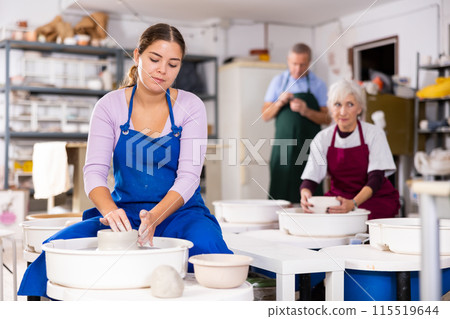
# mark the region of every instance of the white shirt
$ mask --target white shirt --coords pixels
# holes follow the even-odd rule
[[[369,163],[367,171],[381,170],[385,171],[385,176],[389,176],[395,172],[396,168],[390,148],[385,135],[384,131],[374,125],[364,122],[360,122],[361,124],[364,140],[368,146],[369,152]],[[301,178],[311,180],[319,184],[324,179],[327,173],[327,153],[332,140],[332,136],[336,126],[336,123],[318,133],[310,144],[310,155],[307,163]],[[335,139],[335,147],[344,149],[354,147],[361,145],[359,133],[359,126],[346,138],[341,138],[337,131]]]

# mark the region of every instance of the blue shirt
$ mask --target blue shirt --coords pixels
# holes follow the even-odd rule
[[[275,102],[282,93],[287,89],[288,92],[295,93],[304,93],[308,91],[308,85],[306,76],[303,77],[297,80],[293,78],[290,74],[288,69],[281,74],[273,78],[267,90],[264,100],[266,102]],[[327,88],[324,82],[316,76],[313,72],[309,71],[308,74],[309,74],[310,92],[314,95],[318,102],[319,106],[324,107],[327,105]],[[286,86],[286,80],[289,76],[289,80]]]

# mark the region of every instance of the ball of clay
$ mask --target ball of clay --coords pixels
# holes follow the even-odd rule
[[[150,280],[151,290],[152,295],[159,298],[174,298],[181,297],[183,293],[184,288],[184,284],[183,280],[179,274],[172,266],[166,265],[161,265],[155,269],[152,273]]]
[[[97,232],[98,244],[98,250],[106,251],[123,250],[134,250],[138,249],[138,243],[137,245],[138,235],[138,231],[134,229],[130,231],[119,232],[115,232],[110,229],[102,229]]]

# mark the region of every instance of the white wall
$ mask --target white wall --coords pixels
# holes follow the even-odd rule
[[[40,25],[51,21],[55,16],[59,14],[59,0],[41,0],[37,1],[21,0],[15,0],[11,1],[5,0],[0,0],[0,26],[8,25],[9,26],[13,26],[19,20],[27,20],[29,26],[36,27]]]
[[[345,32],[339,41],[332,47],[318,64],[318,74],[330,84],[343,75],[333,73],[325,59],[331,52],[343,64],[347,63],[347,49],[355,45],[397,35],[399,40],[399,75],[411,77],[413,87],[416,85],[416,56],[417,52],[437,58],[439,53],[444,50],[443,39],[440,35],[440,14],[439,5],[441,1],[437,0],[424,1],[420,0],[404,0],[373,8],[360,18],[352,28]],[[343,17],[337,21],[315,28],[314,36],[316,44],[315,50],[324,53],[335,39],[359,18],[362,12]],[[448,6],[450,1],[445,0]]]
[[[450,54],[450,0],[442,0],[441,3],[441,25],[440,29],[442,30],[441,35],[441,50],[446,52],[449,56]]]
[[[247,22],[247,24],[237,21],[238,22],[231,21],[231,25],[227,31],[226,50],[228,56],[248,56],[251,49],[265,49],[265,37],[267,36],[267,46],[271,57],[270,61],[274,63],[286,63],[287,54],[292,45],[299,42],[303,42],[313,47],[312,29],[303,27],[274,24],[268,24],[267,29],[267,35],[265,33],[265,27],[263,23],[257,23]]]
[[[270,51],[271,62],[278,63],[286,63],[286,60],[288,52],[295,43],[302,42],[308,44],[312,49],[314,46],[312,29],[310,28],[283,25],[269,24],[268,33],[268,47]],[[315,53],[313,51],[313,56]]]

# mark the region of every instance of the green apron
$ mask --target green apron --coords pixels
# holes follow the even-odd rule
[[[290,107],[288,102],[281,109],[277,115],[275,122],[275,138],[280,145],[273,145],[272,150],[270,164],[271,177],[270,184],[270,198],[287,200],[293,203],[300,203],[300,194],[301,176],[306,164],[305,155],[309,153],[309,144],[307,149],[303,150],[301,157],[300,155],[303,145],[307,139],[309,143],[321,129],[320,125],[313,122],[297,112],[293,112]],[[303,99],[308,107],[313,110],[320,111],[320,107],[315,97],[310,90],[309,74],[306,78],[309,91],[305,93],[295,93],[293,97]],[[291,139],[296,140],[296,144],[292,145],[283,144],[283,139]],[[323,195],[321,183],[317,188],[314,196]],[[289,79],[288,75],[283,91],[286,89]],[[284,151],[286,156],[282,156]]]

